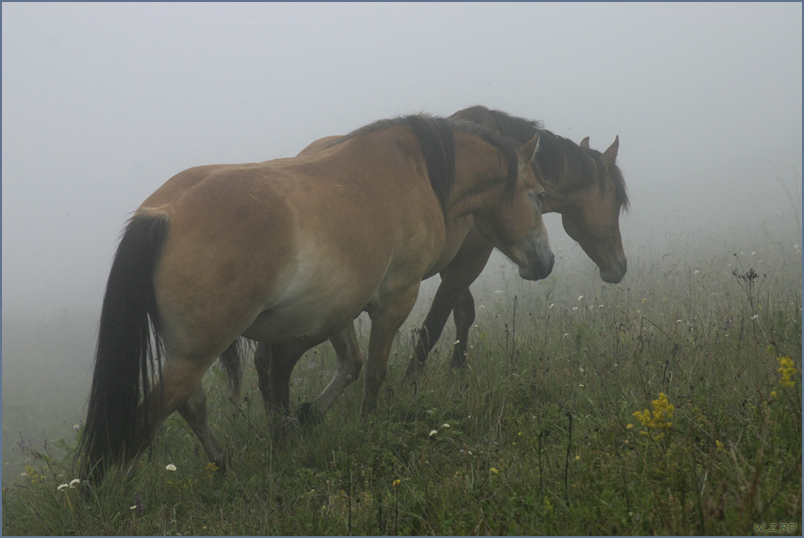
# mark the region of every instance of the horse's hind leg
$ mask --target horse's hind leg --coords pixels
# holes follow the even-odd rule
[[[201,443],[210,461],[215,463],[220,470],[225,470],[227,463],[227,456],[216,437],[210,429],[208,419],[206,407],[206,394],[200,383],[195,388],[187,401],[179,407],[178,411],[187,422]]]
[[[364,360],[355,333],[353,322],[331,337],[330,342],[335,350],[339,365],[338,369],[332,380],[320,395],[311,403],[302,404],[298,411],[299,419],[303,422],[315,421],[321,418],[329,409],[337,398],[349,384],[356,380],[362,368]]]
[[[153,439],[158,428],[170,414],[178,410],[188,411],[191,417],[188,421],[195,431],[193,424],[200,424],[202,416],[205,422],[206,417],[205,406],[201,406],[203,413],[199,414],[199,395],[195,394],[196,388],[200,389],[201,379],[208,368],[216,358],[214,354],[207,360],[174,359],[166,361],[159,379],[149,392],[148,396],[143,406],[147,413],[144,420],[138,426],[137,436],[139,440],[138,453],[147,447]],[[206,401],[202,390],[200,397],[200,401]],[[190,403],[191,397],[196,398]]]
[[[282,416],[287,416],[290,408],[289,381],[293,370],[300,357],[313,345],[305,344],[271,344],[259,343],[254,356],[255,365],[258,375],[258,382],[266,412],[270,415],[277,412]]]

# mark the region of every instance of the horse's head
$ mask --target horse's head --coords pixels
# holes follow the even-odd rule
[[[517,150],[518,178],[510,197],[490,211],[479,216],[474,220],[478,231],[515,263],[519,266],[519,273],[522,278],[529,280],[539,280],[547,277],[552,270],[554,263],[554,255],[550,247],[547,231],[542,220],[542,204],[546,193],[536,175],[532,162],[538,149],[539,133]]]
[[[619,215],[629,205],[621,172],[615,163],[618,151],[619,141],[618,136],[611,146],[603,153],[589,149],[588,137],[581,142],[580,147],[584,154],[592,161],[596,176],[594,181],[588,182],[582,187],[564,191],[554,197],[549,195],[543,211],[556,211],[561,213],[563,226],[568,235],[579,244],[586,253],[598,266],[601,278],[606,282],[617,283],[621,281],[627,270],[627,260],[624,252],[619,225]]]

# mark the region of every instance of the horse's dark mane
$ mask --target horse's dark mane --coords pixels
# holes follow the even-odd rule
[[[601,189],[605,189],[605,168],[602,157],[602,153],[596,150],[582,148],[572,141],[545,130],[541,130],[540,147],[543,151],[537,152],[536,158],[546,178],[560,178],[565,175],[577,177],[582,184],[590,184],[597,178]],[[614,184],[617,203],[623,210],[627,210],[629,203],[624,178],[618,166],[614,164],[609,170],[609,176]]]
[[[542,122],[534,120],[529,120],[512,116],[502,111],[489,109],[483,106],[478,105],[462,110],[455,115],[461,119],[471,121],[488,129],[498,131],[501,136],[511,139],[521,144],[528,142],[537,132],[541,132],[544,128]],[[484,121],[484,115],[489,115],[494,119],[494,124]]]
[[[609,175],[614,184],[617,204],[618,203],[622,211],[628,211],[630,207],[630,203],[624,178],[621,171],[615,162],[609,169]],[[591,149],[583,150],[588,156],[594,160],[598,169],[602,170],[604,166],[602,158],[602,153],[596,150]],[[602,174],[601,181],[602,183]]]
[[[582,184],[590,184],[597,176],[601,189],[605,188],[605,176],[598,170],[603,170],[602,154],[595,150],[582,148],[570,140],[554,134],[543,128],[542,122],[515,117],[501,111],[489,109],[483,106],[473,106],[456,113],[460,117],[498,131],[504,137],[514,139],[518,144],[523,144],[532,138],[537,131],[540,133],[539,150],[534,161],[538,163],[543,176],[547,181],[557,182],[566,175],[577,177]],[[629,203],[625,181],[619,167],[615,164],[608,172],[615,186],[617,202],[623,210],[627,210]],[[490,124],[484,116],[491,116],[495,125]]]
[[[331,147],[355,137],[398,126],[406,126],[411,129],[419,141],[427,169],[431,185],[446,217],[446,202],[455,181],[455,132],[463,132],[481,139],[501,152],[507,165],[507,176],[503,195],[507,200],[512,197],[518,178],[518,162],[516,152],[510,141],[494,132],[472,122],[443,118],[422,114],[380,120],[355,130],[329,145]]]

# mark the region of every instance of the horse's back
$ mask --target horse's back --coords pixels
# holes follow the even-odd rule
[[[213,165],[188,169],[172,178],[144,202],[139,211],[168,214],[169,226],[155,276],[160,312],[166,323],[199,332],[192,340],[202,347],[206,342],[250,331],[266,340],[335,332],[343,320],[351,320],[376,296],[389,272],[399,275],[423,272],[420,250],[440,249],[444,238],[431,230],[443,228],[443,216],[417,160],[399,150],[399,146],[379,145],[378,151],[368,154],[360,139],[305,157],[236,165]]]

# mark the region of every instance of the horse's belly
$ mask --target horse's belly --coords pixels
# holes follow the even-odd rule
[[[322,341],[340,330],[354,319],[362,311],[362,307],[355,306],[347,307],[340,305],[336,307],[325,304],[309,305],[299,303],[285,307],[274,308],[261,313],[242,335],[255,340],[272,343],[282,343]]]
[[[273,343],[282,343],[319,340],[324,340],[344,327],[362,312],[374,293],[382,278],[382,274],[361,273],[345,271],[344,264],[313,264],[306,267],[299,267],[292,278],[279,294],[268,299],[263,310],[244,334],[252,339]]]

